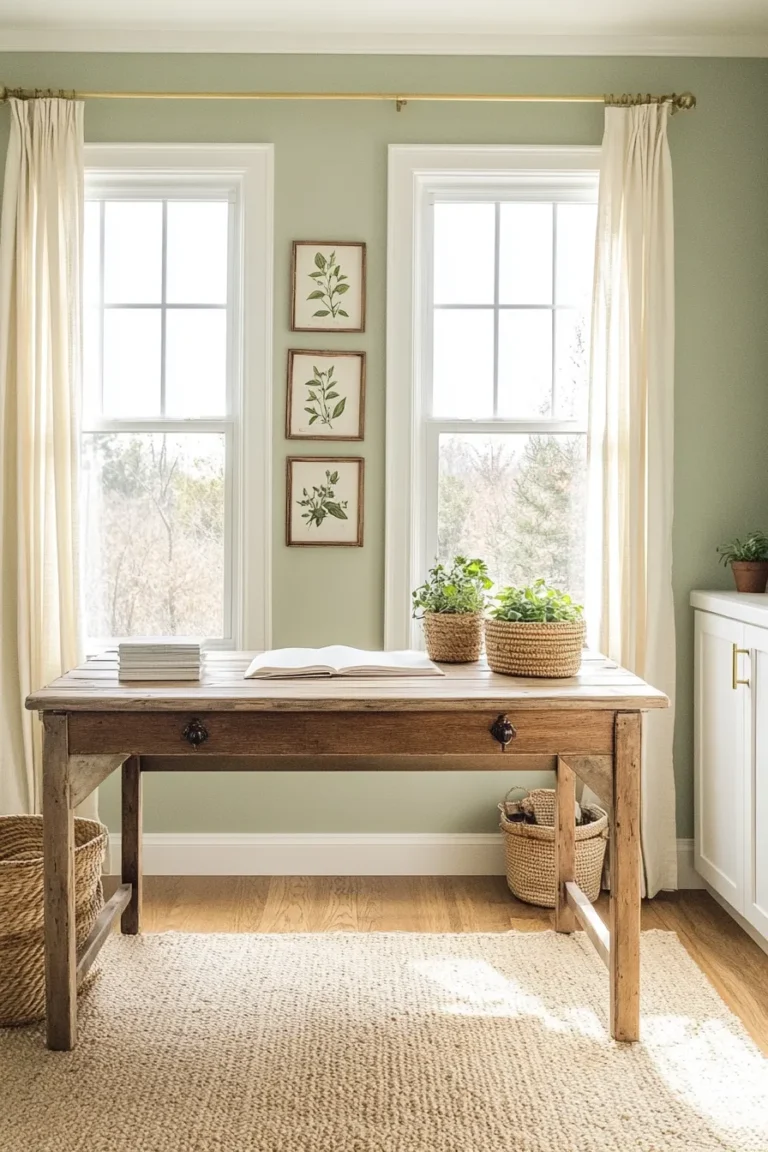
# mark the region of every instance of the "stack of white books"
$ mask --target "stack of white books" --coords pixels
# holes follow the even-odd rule
[[[135,639],[121,642],[118,647],[118,679],[126,681],[196,681],[200,679],[204,644],[199,639],[163,637],[150,639]]]

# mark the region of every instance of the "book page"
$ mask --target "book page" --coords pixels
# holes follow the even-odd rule
[[[411,651],[388,652],[363,650],[341,645],[334,645],[321,648],[287,648],[268,651],[255,657],[245,674],[245,678],[291,677],[333,675],[377,675],[381,676],[442,675],[445,674],[422,653]]]

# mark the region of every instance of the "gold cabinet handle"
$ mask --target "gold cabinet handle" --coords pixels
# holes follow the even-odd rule
[[[744,655],[749,656],[749,650],[739,648],[737,644],[733,642],[732,651],[732,689],[736,691],[739,685],[749,686],[750,682],[749,678],[745,679],[739,679],[738,674],[738,659],[739,655]]]

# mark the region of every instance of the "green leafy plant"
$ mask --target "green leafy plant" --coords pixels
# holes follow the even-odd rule
[[[584,614],[582,606],[574,603],[570,595],[560,590],[549,587],[543,579],[539,579],[531,585],[524,587],[509,586],[502,589],[497,596],[497,605],[490,610],[491,616],[498,620],[517,622],[563,622],[580,620]]]
[[[300,514],[302,519],[306,520],[308,528],[314,525],[319,528],[328,515],[340,520],[347,520],[348,501],[337,501],[334,486],[338,483],[339,475],[338,471],[331,472],[326,470],[326,485],[312,486],[311,494],[306,487],[302,491],[303,499],[296,502],[306,510]]]
[[[340,316],[348,318],[348,313],[341,306],[342,302],[341,298],[349,291],[350,286],[347,276],[340,271],[340,264],[336,262],[336,254],[334,250],[327,259],[319,252],[315,253],[314,262],[317,270],[308,274],[316,283],[315,289],[307,296],[307,300],[320,302],[320,308],[313,313],[313,317],[325,317],[330,316],[334,319]]]
[[[412,592],[413,616],[419,620],[426,613],[467,614],[483,612],[487,602],[486,592],[492,587],[492,580],[488,577],[486,563],[479,559],[469,559],[457,555],[449,568],[437,562],[429,571],[427,582]]]
[[[336,390],[339,386],[338,381],[333,378],[334,369],[333,365],[323,372],[313,365],[313,379],[306,381],[304,386],[309,390],[307,399],[312,404],[305,406],[304,411],[310,415],[309,426],[313,425],[317,421],[331,429],[333,428],[333,420],[341,416],[345,409],[347,399]],[[329,406],[329,401],[337,400],[337,404]]]
[[[736,538],[728,544],[717,548],[723,564],[727,565],[734,562],[757,562],[768,561],[768,535],[760,531],[749,533],[743,540]]]

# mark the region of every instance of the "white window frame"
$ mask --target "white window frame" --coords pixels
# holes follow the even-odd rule
[[[442,420],[428,416],[430,400],[433,303],[431,298],[432,204],[453,199],[594,201],[600,162],[600,147],[435,146],[391,145],[389,149],[388,204],[385,537],[385,646],[389,649],[424,647],[421,630],[411,618],[411,590],[422,582],[435,551],[437,511],[437,455],[440,432],[585,432],[584,422],[498,419],[479,421]]]
[[[232,305],[228,353],[227,416],[215,419],[89,420],[87,430],[115,430],[131,426],[148,432],[219,431],[226,436],[225,517],[225,636],[216,646],[255,649],[271,647],[272,486],[273,207],[274,153],[273,145],[85,145],[85,199],[190,198],[197,196],[221,197],[233,204],[233,226],[230,231],[230,298]]]

